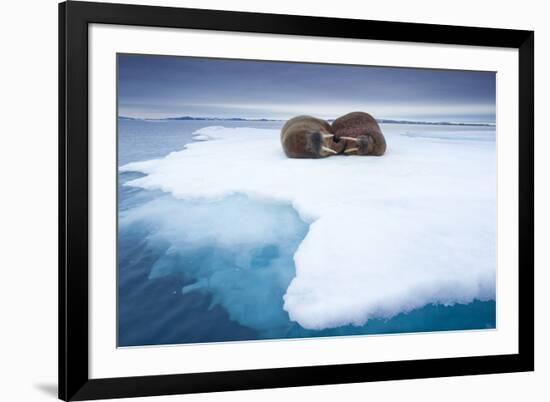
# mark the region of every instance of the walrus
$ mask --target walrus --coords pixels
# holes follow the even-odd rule
[[[332,131],[339,140],[345,140],[345,145],[344,154],[349,155],[369,155],[380,156],[384,154],[386,150],[386,141],[378,124],[374,118],[368,113],[355,111],[335,119],[331,125]]]
[[[332,134],[331,126],[327,121],[310,116],[301,115],[293,118],[287,121],[281,131],[281,141],[283,149],[286,155],[291,158],[321,158],[340,153],[344,150],[345,141],[341,141]]]

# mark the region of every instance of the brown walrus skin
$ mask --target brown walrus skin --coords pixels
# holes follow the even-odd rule
[[[281,141],[283,149],[286,155],[291,158],[321,158],[340,153],[344,150],[345,141],[338,141],[332,132],[330,124],[324,120],[309,116],[297,116],[287,121],[281,131]]]
[[[386,142],[381,130],[377,122],[370,114],[363,112],[351,112],[333,121],[332,126],[333,133],[341,140],[345,140],[345,147],[344,154],[349,155],[369,155],[380,156],[384,154],[386,150]]]

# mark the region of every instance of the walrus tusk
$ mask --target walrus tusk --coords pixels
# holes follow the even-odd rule
[[[330,138],[334,137],[334,134],[323,134],[323,138]]]
[[[354,152],[354,151],[358,151],[358,148],[349,148],[351,149],[347,149],[343,152],[345,153]]]
[[[327,152],[330,152],[334,154],[337,154],[337,152],[327,147],[324,147],[323,145],[322,150],[323,150]]]
[[[357,138],[342,136],[339,138],[352,141],[358,142],[358,139]]]

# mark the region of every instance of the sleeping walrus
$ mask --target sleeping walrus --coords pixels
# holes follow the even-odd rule
[[[333,121],[332,126],[332,132],[339,138],[340,142],[345,142],[344,154],[349,155],[369,155],[380,156],[384,154],[386,150],[386,142],[381,130],[377,122],[370,114],[363,112],[351,112]]]
[[[281,131],[281,141],[283,149],[286,155],[291,158],[321,158],[342,152],[346,141],[339,141],[332,132],[330,124],[324,120],[309,116],[297,116],[287,121]]]

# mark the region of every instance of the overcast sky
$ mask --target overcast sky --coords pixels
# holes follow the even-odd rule
[[[300,114],[309,114],[324,118],[334,118],[351,111],[360,110],[369,112],[377,118],[441,121],[495,122],[495,74],[491,72],[479,72],[298,63],[252,61],[164,56],[119,55],[119,116],[157,118],[181,116],[266,118],[285,119]]]

